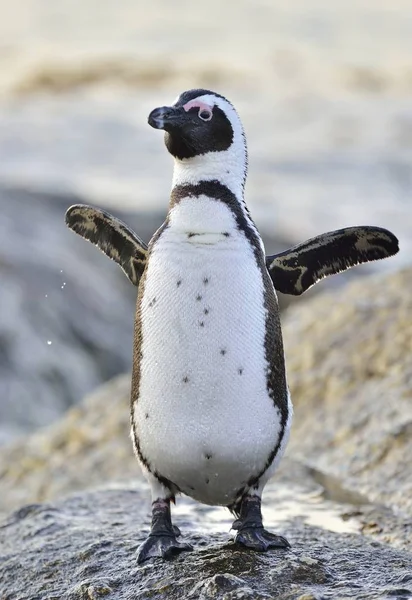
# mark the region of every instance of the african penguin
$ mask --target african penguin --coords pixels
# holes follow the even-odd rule
[[[171,555],[193,548],[177,539],[181,532],[171,522],[170,502],[181,492],[203,503],[228,507],[237,517],[233,525],[236,542],[259,552],[274,547],[289,548],[286,538],[269,532],[262,527],[261,494],[284,453],[291,425],[292,407],[287,385],[281,329],[274,283],[287,293],[300,294],[323,277],[344,270],[354,264],[388,256],[397,252],[397,239],[389,232],[379,228],[359,227],[325,234],[278,255],[265,257],[263,244],[243,198],[247,169],[247,150],[242,124],[232,104],[222,96],[207,90],[192,90],[181,94],[172,106],[155,109],[149,116],[149,125],[165,131],[165,145],[174,158],[173,182],[167,219],[146,247],[129,228],[103,211],[85,207],[72,207],[65,218],[70,227],[97,245],[120,265],[134,284],[139,283],[135,328],[131,406],[132,436],[135,451],[152,490],[152,524],[150,534],[139,549],[138,561]]]
[[[285,449],[291,423],[292,409],[286,379],[282,339],[276,294],[266,267],[263,243],[246,207],[243,194],[247,170],[247,150],[242,125],[234,107],[221,95],[205,90],[183,92],[172,106],[155,109],[148,115],[151,127],[165,130],[165,145],[174,158],[173,182],[167,219],[150,241],[145,269],[140,283],[136,311],[131,405],[134,448],[152,489],[153,515],[151,532],[139,551],[138,562],[154,556],[166,556],[192,547],[178,541],[170,516],[170,502],[179,491],[205,504],[226,506],[236,514],[236,541],[255,550],[290,546],[284,538],[263,529],[260,505],[263,488],[273,473]]]

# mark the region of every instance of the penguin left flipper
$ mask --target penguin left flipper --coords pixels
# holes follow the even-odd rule
[[[368,226],[359,226],[337,230],[320,235],[281,253],[266,257],[266,265],[276,290],[288,295],[300,295],[323,278],[346,270],[358,264],[390,257],[399,251],[398,240],[391,232],[383,228]]]
[[[121,267],[131,282],[137,286],[146,264],[147,246],[128,226],[108,212],[86,205],[77,204],[70,207],[66,212],[65,221],[69,228],[95,245]]]

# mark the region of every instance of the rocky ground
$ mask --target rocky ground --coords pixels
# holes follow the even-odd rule
[[[0,299],[0,444],[56,419],[86,393],[116,374],[130,368],[131,340],[134,308],[136,293],[117,268],[94,248],[77,237],[64,225],[64,214],[69,205],[80,201],[75,197],[46,196],[23,191],[2,188],[0,192],[0,276],[2,281]],[[146,215],[141,221],[140,228],[147,238],[156,218]],[[135,216],[131,223],[140,222]],[[155,223],[161,222],[160,215]]]
[[[324,473],[321,480],[326,486],[327,476],[331,476],[331,488],[334,480],[342,481],[354,491],[361,493],[376,503],[389,504],[412,515],[412,296],[412,269],[406,269],[385,278],[370,278],[353,284],[340,293],[318,297],[296,310],[290,312],[285,327],[285,338],[289,378],[296,416],[290,448],[292,455]]]
[[[0,565],[2,600],[95,600],[99,598],[128,599],[197,599],[251,600],[288,599],[313,600],[324,598],[410,598],[412,591],[412,558],[410,553],[378,542],[367,536],[336,532],[306,524],[297,516],[282,523],[282,532],[288,536],[292,544],[291,551],[278,550],[263,554],[244,551],[229,541],[228,526],[218,532],[206,531],[216,509],[198,506],[190,512],[190,518],[176,518],[185,536],[195,546],[195,551],[168,562],[154,561],[138,566],[136,562],[136,551],[148,531],[148,491],[143,488],[86,492],[56,503],[28,505],[13,513],[4,523],[0,531],[2,558]],[[273,484],[267,495],[267,501],[274,501]]]
[[[409,431],[412,422],[411,347],[412,272],[412,268],[391,275],[360,281],[328,295],[316,297],[287,313],[284,326],[290,384],[295,404],[295,420],[288,456],[265,494],[264,513],[267,526],[289,537],[293,550],[256,554],[243,551],[230,543],[230,517],[224,510],[202,506],[182,497],[173,514],[183,534],[196,547],[194,552],[167,563],[156,561],[137,567],[135,553],[149,526],[149,491],[138,472],[128,437],[128,406],[129,376],[120,377],[95,392],[56,424],[2,450],[0,454],[1,509],[5,517],[0,526],[0,599],[9,600],[180,598],[260,599],[381,598],[409,599],[412,595],[412,555],[410,542],[412,530],[412,446]]]

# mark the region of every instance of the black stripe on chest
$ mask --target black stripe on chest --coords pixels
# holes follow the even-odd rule
[[[234,193],[217,180],[204,180],[195,185],[176,185],[171,192],[170,208],[176,205],[183,199],[189,197],[196,197],[203,195],[222,202],[229,207],[235,218],[237,229],[243,232],[252,247],[257,265],[260,270],[264,287],[264,306],[266,314],[265,339],[265,354],[267,365],[266,381],[268,394],[280,412],[281,420],[281,430],[278,439],[261,472],[251,478],[248,482],[249,487],[256,486],[260,478],[271,464],[278,452],[284,436],[289,413],[287,384],[286,379],[283,344],[278,305],[273,285],[265,264],[265,256],[253,222],[247,210],[243,208]]]

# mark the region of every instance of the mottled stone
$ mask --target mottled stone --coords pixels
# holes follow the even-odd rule
[[[377,276],[356,282],[337,292],[317,297],[289,312],[284,318],[284,332],[290,388],[295,407],[295,416],[289,449],[290,455],[312,466],[319,481],[333,495],[338,484],[377,503],[383,503],[412,514],[412,268],[384,276]]]
[[[65,226],[64,213],[70,205],[81,201],[79,197],[50,195],[0,187],[0,275],[1,283],[0,308],[0,445],[8,442],[15,437],[56,420],[70,407],[103,382],[130,368],[132,338],[136,293],[119,268],[94,247],[75,235]],[[162,216],[148,213],[137,215],[118,213],[147,240],[162,220]]]
[[[28,505],[14,512],[0,526],[0,575],[2,600],[94,600],[102,598],[121,600],[157,599],[232,600],[238,599],[257,600],[304,598],[354,598],[371,599],[383,597],[409,598],[412,593],[412,559],[410,554],[355,534],[335,533],[302,523],[298,518],[290,518],[282,525],[293,545],[291,551],[275,550],[261,554],[238,548],[229,540],[229,535],[213,529],[213,513],[216,509],[181,500],[182,505],[192,504],[190,530],[186,520],[178,517],[175,521],[181,529],[184,538],[194,545],[195,551],[165,562],[158,559],[138,566],[135,552],[149,530],[149,518],[146,491],[125,489],[107,490],[77,495],[56,503]],[[213,530],[205,533],[205,526]]]
[[[83,403],[69,410],[60,421],[31,435],[27,439],[19,440],[0,450],[0,486],[3,493],[0,496],[0,514],[9,511],[22,504],[42,501],[117,479],[128,480],[140,475],[140,471],[133,453],[130,437],[129,407],[130,399],[130,376],[121,376],[100,387],[85,399]]]

